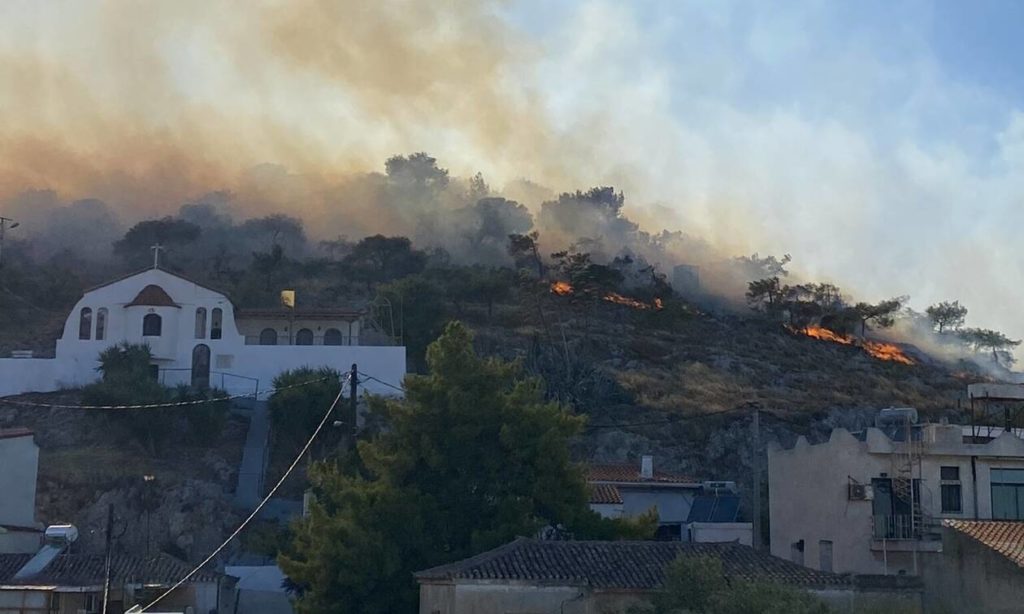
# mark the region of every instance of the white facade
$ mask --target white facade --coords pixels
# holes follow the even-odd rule
[[[1011,512],[1005,504],[1019,493],[1024,502],[1024,441],[1008,432],[984,443],[972,443],[960,425],[914,425],[909,444],[872,427],[857,436],[843,429],[834,429],[828,442],[812,446],[801,436],[793,449],[768,449],[771,554],[814,568],[843,573],[877,574],[918,573],[925,556],[942,550],[938,525],[944,519],[985,519],[1000,518],[1024,520],[1024,504]],[[902,476],[914,484],[913,504],[896,493],[893,483]]]
[[[314,345],[253,345],[239,331],[234,307],[226,295],[160,269],[151,269],[86,292],[68,316],[54,359],[0,359],[0,396],[32,392],[46,392],[85,385],[98,379],[98,356],[104,349],[122,342],[145,343],[152,350],[154,369],[160,369],[160,380],[169,385],[192,382],[194,369],[201,375],[208,369],[210,385],[236,395],[270,389],[273,378],[285,370],[303,367],[329,367],[345,372],[355,363],[361,371],[399,387],[407,366],[404,346],[362,346],[346,324],[343,333],[345,345],[324,345],[322,340]],[[371,381],[362,382],[365,390],[380,394],[394,394],[396,389]]]

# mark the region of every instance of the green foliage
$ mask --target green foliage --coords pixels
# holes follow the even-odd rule
[[[508,235],[508,252],[518,268],[536,268],[538,279],[544,279],[546,268],[539,250],[539,234],[536,230],[525,234],[512,233]]]
[[[481,358],[474,352],[470,333],[460,323],[451,323],[427,352],[429,375],[407,377],[405,400],[371,399],[371,409],[389,425],[375,440],[359,442],[359,453],[364,465],[363,475],[347,475],[334,465],[317,464],[312,473],[317,500],[310,517],[297,526],[293,548],[279,560],[288,577],[304,590],[297,604],[299,613],[414,612],[417,592],[411,572],[469,556],[546,527],[556,527],[582,538],[608,531],[609,525],[588,509],[585,485],[580,468],[569,461],[569,439],[579,432],[583,422],[556,404],[545,402],[540,380],[523,377],[519,364]]]
[[[929,306],[925,312],[927,316],[939,334],[957,330],[964,324],[968,311],[966,307],[960,305],[959,301],[945,301]]]
[[[607,293],[619,290],[624,278],[623,272],[610,266],[593,263],[590,254],[577,252],[562,251],[552,254],[558,270],[573,286],[573,296],[595,300],[601,300]]]
[[[195,390],[186,385],[182,385],[175,388],[171,397],[171,401],[191,401],[208,400],[209,402],[187,406],[184,410],[190,441],[202,445],[210,445],[218,440],[226,425],[230,408],[230,403],[227,399],[228,395],[225,391],[216,389]]]
[[[194,242],[200,237],[201,228],[197,225],[187,221],[170,217],[160,219],[143,221],[130,228],[123,238],[114,243],[114,252],[137,265],[147,260],[151,255],[150,249],[153,245],[158,243],[166,247],[180,247]]]
[[[486,305],[489,319],[493,314],[493,307],[495,303],[509,298],[517,281],[515,273],[510,269],[478,266],[460,268],[452,271],[447,271],[443,281],[447,297],[455,304],[458,314],[464,303],[478,303]]]
[[[907,301],[909,297],[896,297],[874,304],[859,302],[854,308],[860,320],[861,337],[865,335],[867,325],[871,323],[881,328],[889,328],[894,324],[896,315]]]
[[[302,368],[284,371],[274,378],[273,383],[275,390],[269,400],[269,406],[272,428],[279,443],[290,448],[301,447],[321,421],[326,410],[338,395],[341,384],[341,374],[332,368]]]
[[[987,349],[991,350],[994,363],[999,361],[1000,352],[1004,352],[1021,344],[1021,340],[1012,340],[1004,334],[994,330],[989,329],[971,328],[967,328],[957,331],[957,336],[964,342],[973,347],[974,351],[980,351],[983,349]]]
[[[382,297],[386,297],[401,316],[402,324],[403,340],[408,352],[409,358],[415,369],[422,370],[427,345],[440,334],[446,317],[442,286],[426,275],[412,275],[382,286],[379,291]]]
[[[208,444],[217,440],[226,424],[229,407],[225,392],[216,390],[197,391],[186,386],[170,389],[157,382],[150,373],[151,354],[148,345],[123,343],[104,350],[99,356],[101,380],[83,388],[83,403],[90,405],[113,406],[144,405],[205,399],[222,399],[210,402],[175,408],[124,409],[110,410],[109,416],[115,423],[124,427],[153,453],[169,437],[184,436],[199,444]]]
[[[827,614],[831,611],[826,604],[814,596],[798,588],[768,581],[754,581],[739,579],[727,580],[720,559],[708,556],[690,556],[682,555],[666,568],[663,590],[652,599],[652,607],[646,611],[655,614],[680,614],[686,612],[694,614],[748,614],[756,612],[760,614]]]
[[[343,260],[344,265],[351,276],[365,283],[368,289],[374,285],[421,272],[426,265],[426,253],[412,248],[411,241],[405,237],[386,237],[380,234],[361,239]]]
[[[748,283],[748,289],[746,293],[746,299],[753,309],[761,311],[767,314],[773,314],[777,312],[781,305],[782,299],[782,288],[778,276],[755,280]]]

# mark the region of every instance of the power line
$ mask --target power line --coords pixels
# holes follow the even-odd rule
[[[102,410],[154,409],[191,406],[232,400],[243,398],[257,399],[261,396],[268,395],[281,391],[314,384],[333,379],[332,377],[325,377],[265,390],[254,393],[245,393],[220,397],[185,401],[128,405],[79,405],[38,403],[26,401],[11,400],[6,398],[0,398],[0,406],[5,404],[42,409]]]
[[[274,486],[250,514],[226,540],[220,545],[207,557],[187,574],[146,606],[140,609],[136,606],[128,611],[133,614],[140,614],[150,609],[191,578],[222,551],[230,542],[242,532],[249,522],[253,520],[286,480],[307,452],[327,422],[331,414],[341,399],[345,384],[349,381],[347,376],[342,384],[337,395],[329,407],[312,435],[288,468]]]
[[[368,380],[375,381],[383,385],[404,393],[407,391],[403,387],[395,385],[373,376],[359,370],[359,375],[361,375]]]

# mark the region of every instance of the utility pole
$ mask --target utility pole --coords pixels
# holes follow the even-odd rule
[[[761,442],[760,429],[759,408],[755,406],[753,410],[752,431],[754,444],[753,449],[753,508],[752,528],[753,532],[753,546],[755,550],[762,550],[761,484]]]
[[[351,447],[354,449],[356,445],[357,431],[357,404],[358,372],[357,363],[352,363],[349,380],[350,392],[350,405],[351,433]]]
[[[0,216],[0,267],[3,263],[3,253],[4,237],[6,229],[13,229],[19,226],[19,224],[10,218]]]
[[[114,518],[114,507],[112,503],[108,507],[108,513],[106,531],[105,577],[104,578],[103,599],[102,614],[107,614],[111,581],[113,522]]]

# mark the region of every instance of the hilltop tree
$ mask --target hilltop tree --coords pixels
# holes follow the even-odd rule
[[[537,271],[538,279],[545,279],[545,266],[539,250],[539,234],[536,230],[526,234],[509,234],[508,252],[518,267],[523,268],[527,266],[535,266]]]
[[[957,331],[964,323],[968,312],[967,308],[960,305],[959,301],[943,301],[927,308],[926,313],[938,333],[942,334],[949,331]]]
[[[379,234],[361,239],[342,261],[353,276],[366,283],[368,290],[373,284],[385,282],[421,272],[426,265],[427,257],[424,252],[413,249],[411,241],[405,237],[386,237]]]
[[[991,329],[969,328],[958,331],[958,336],[966,343],[972,346],[976,352],[984,349],[988,349],[992,351],[993,362],[999,363],[999,352],[1006,352],[1012,348],[1021,344],[1021,340],[1012,340],[1002,333]]]
[[[875,304],[871,304],[864,302],[857,303],[854,309],[860,321],[860,331],[861,337],[865,336],[867,326],[870,322],[875,326],[882,328],[890,328],[895,322],[896,316],[901,308],[907,302],[907,297],[895,297]]]
[[[473,350],[471,333],[462,325],[454,322],[428,350],[429,376],[407,376],[405,400],[371,399],[371,410],[389,426],[373,440],[359,442],[358,451],[365,467],[361,475],[346,475],[336,464],[318,463],[312,471],[316,499],[309,516],[297,525],[294,543],[278,560],[288,577],[301,590],[296,609],[300,614],[414,612],[418,600],[412,572],[470,556],[524,535],[534,535],[545,526],[558,527],[579,537],[644,536],[654,528],[649,518],[642,524],[602,519],[588,509],[585,483],[579,467],[569,461],[569,440],[581,431],[583,421],[555,403],[545,402],[541,381],[523,377],[520,364],[479,357]]]
[[[780,307],[783,296],[783,290],[778,276],[766,278],[749,282],[746,297],[748,303],[752,309],[763,311],[764,313],[771,314],[775,314]]]
[[[149,220],[140,222],[128,230],[123,238],[114,243],[114,253],[138,264],[149,258],[151,246],[158,243],[164,246],[179,247],[195,242],[201,234],[201,228],[197,225],[184,220],[168,217],[156,220]]]

